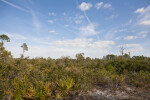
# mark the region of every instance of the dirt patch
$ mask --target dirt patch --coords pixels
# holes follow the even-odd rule
[[[150,88],[149,90],[147,89],[138,88],[132,87],[125,87],[123,88],[124,89],[120,88],[114,90],[109,88],[98,88],[92,89],[92,90],[85,93],[79,93],[78,95],[74,95],[70,98],[66,99],[69,100],[150,100]]]

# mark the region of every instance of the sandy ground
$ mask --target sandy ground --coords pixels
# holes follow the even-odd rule
[[[95,88],[90,91],[89,91],[86,93],[79,93],[78,95],[74,95],[66,100],[150,100],[150,89],[146,88],[148,89],[137,88],[131,87],[125,87],[122,89],[123,88],[118,88],[114,90],[115,89],[105,88],[97,87],[99,88]]]

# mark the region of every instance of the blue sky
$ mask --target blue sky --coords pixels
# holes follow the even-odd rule
[[[124,52],[126,53],[131,52],[131,56],[138,55],[150,56],[150,1],[148,0],[0,0],[0,34],[6,34],[11,38],[11,42],[5,44],[7,50],[11,51],[12,55],[15,57],[19,57],[22,52],[22,48],[20,47],[23,43],[27,43],[29,50],[25,54],[25,56],[36,57],[47,57],[58,58],[62,56],[66,56],[75,57],[75,54],[83,52],[87,56],[94,58],[100,58],[107,54],[113,54],[120,55],[119,49],[122,45],[125,49]]]

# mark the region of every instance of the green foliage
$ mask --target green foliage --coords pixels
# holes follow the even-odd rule
[[[107,67],[106,65],[106,70],[110,72],[114,72],[114,67],[112,65],[108,65]]]
[[[6,48],[4,47],[3,43],[0,43],[0,58],[3,59],[10,57],[11,57],[11,53],[4,49]]]
[[[129,59],[131,57],[127,54],[125,54],[122,56],[126,59]]]
[[[138,87],[150,87],[150,73],[146,71],[147,72],[141,71],[139,73],[129,74],[131,75],[130,78],[131,83]]]
[[[10,42],[10,39],[7,35],[3,34],[1,36],[0,34],[0,39],[3,44],[3,40],[4,41]]]
[[[0,35],[0,41],[1,39],[0,46],[0,59],[1,61],[5,61],[9,59],[8,58],[12,57],[11,54],[11,52],[7,52],[9,51],[5,50],[4,43],[3,41],[5,41],[9,42],[10,40],[8,36],[3,34],[4,35]]]
[[[76,60],[69,57],[63,57],[59,59],[43,58],[24,59],[18,58],[12,58],[11,53],[5,50],[3,43],[1,41],[0,46],[0,99],[4,98],[7,95],[13,99],[11,100],[50,100],[68,97],[76,92],[87,91],[96,86],[103,86],[111,88],[116,88],[120,86],[128,85],[132,85],[138,87],[143,87],[150,88],[150,58],[146,57],[135,57],[128,59],[117,59],[114,55],[109,55],[115,57],[115,59],[92,59],[88,57],[86,58],[83,57],[83,53],[76,55]],[[0,38],[5,40],[8,38]],[[23,50],[28,50],[27,48]]]
[[[0,90],[0,98],[1,100],[4,96],[4,91],[2,90]]]
[[[76,59],[79,61],[83,61],[84,59],[84,53],[79,53],[77,54],[76,55]]]
[[[59,90],[63,92],[62,94],[65,93],[63,94],[68,95],[69,91],[71,91],[71,89],[76,89],[78,85],[76,85],[73,78],[69,77],[62,79],[57,82],[57,83]]]

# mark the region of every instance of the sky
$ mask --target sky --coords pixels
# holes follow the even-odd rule
[[[13,57],[20,57],[23,51],[21,45],[25,42],[28,46],[28,51],[25,52],[25,56],[30,56],[30,58],[39,57],[44,57],[59,58],[65,56],[69,56],[74,58],[77,53],[84,53],[86,57],[97,58],[101,58],[106,55],[109,54],[121,55],[120,51],[120,47],[125,47],[124,53],[129,53],[130,51],[131,56],[137,56],[142,55],[150,57],[150,0],[0,0],[0,34],[7,34],[10,38],[10,42],[6,43],[5,44],[6,49],[12,53]]]

